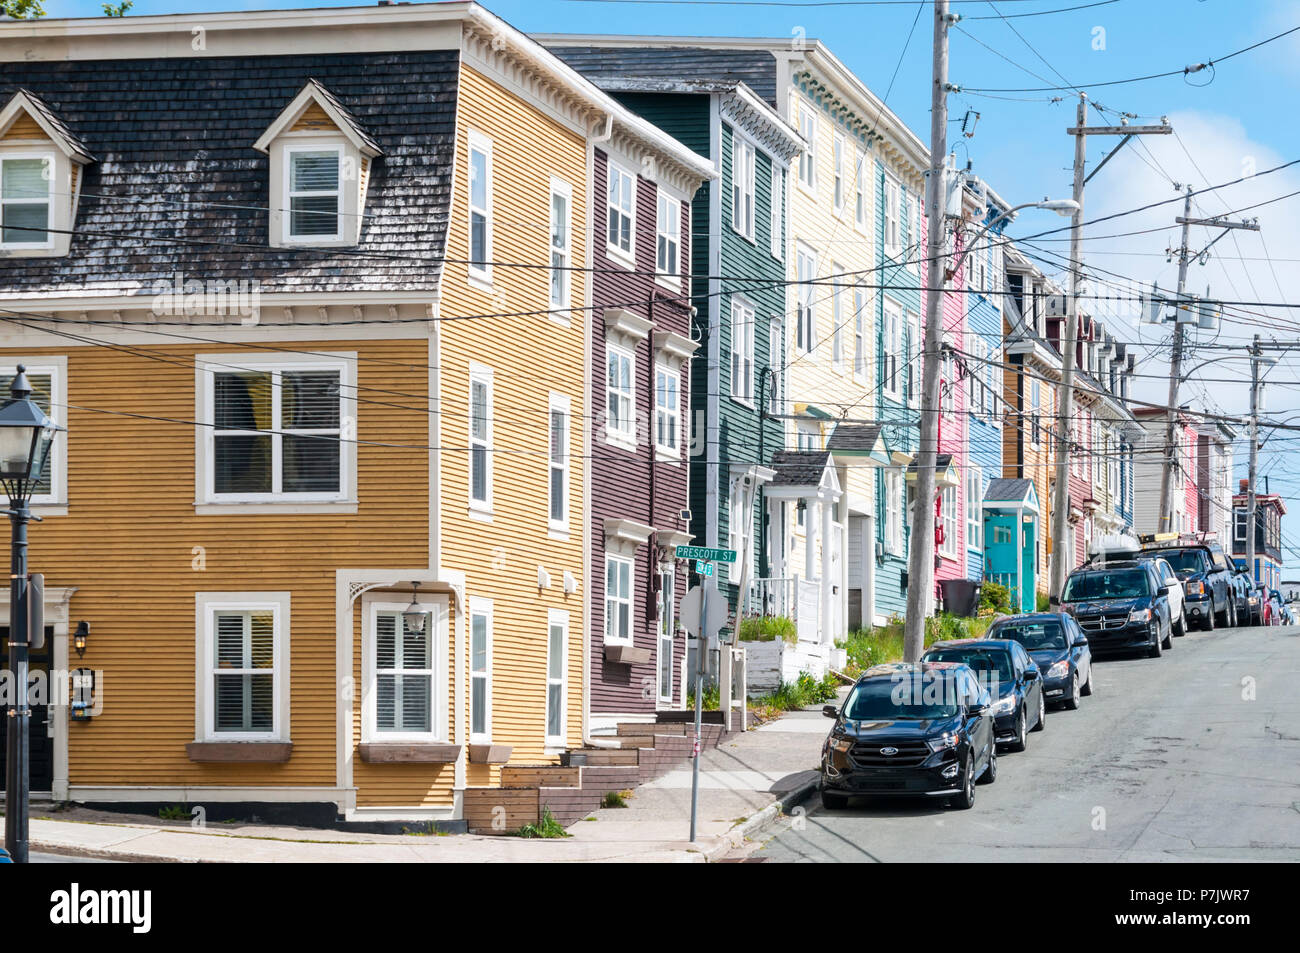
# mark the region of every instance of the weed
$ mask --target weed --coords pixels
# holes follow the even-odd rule
[[[630,795],[630,792],[624,791],[610,791],[605,793],[602,805],[605,808],[627,808],[627,799]]]
[[[554,817],[549,807],[544,807],[540,821],[536,824],[526,824],[516,832],[517,836],[525,838],[566,838],[571,836]]]
[[[783,616],[762,616],[742,619],[739,626],[738,639],[743,642],[762,642],[773,641],[779,638],[790,644],[797,642],[797,631],[793,620]]]
[[[158,811],[158,818],[164,820],[187,820],[191,817],[191,813],[187,806],[183,805],[162,806]]]

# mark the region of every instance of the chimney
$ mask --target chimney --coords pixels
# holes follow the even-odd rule
[[[1249,485],[1249,480],[1244,478],[1239,480],[1239,493],[1244,494],[1248,493]]]

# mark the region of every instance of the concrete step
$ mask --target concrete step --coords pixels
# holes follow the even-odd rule
[[[588,766],[581,767],[581,789],[603,792],[618,791],[634,788],[639,782],[639,765],[615,766]]]

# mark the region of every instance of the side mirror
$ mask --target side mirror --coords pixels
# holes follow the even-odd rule
[[[1054,595],[1049,597],[1049,606],[1054,606],[1059,607],[1061,603],[1059,597]]]
[[[1071,644],[1074,646],[1085,646],[1089,644],[1087,637],[1083,635],[1078,635]]]
[[[968,715],[972,717],[980,716],[987,711],[988,706],[978,702],[968,704]]]
[[[838,718],[839,714],[839,710],[837,706],[831,705],[824,705],[822,709],[823,715],[830,718]]]
[[[1170,588],[1167,586],[1162,586],[1157,589],[1157,596],[1166,596],[1169,594]]]
[[[1026,668],[1024,675],[1026,681],[1031,682],[1038,679],[1041,673],[1036,667]]]

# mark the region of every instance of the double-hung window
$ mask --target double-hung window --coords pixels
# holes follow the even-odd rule
[[[329,240],[341,237],[340,217],[342,210],[342,148],[337,146],[289,147],[284,151],[288,165],[289,201],[289,240]]]
[[[635,422],[635,388],[633,376],[635,362],[632,351],[613,345],[607,345],[606,408],[606,429],[608,437],[618,442],[632,444],[636,441]]]
[[[797,290],[796,347],[798,351],[805,352],[811,351],[816,345],[815,306],[814,296],[816,288],[813,283],[816,277],[817,265],[816,257],[813,252],[800,248],[797,252],[797,279],[799,283]]]
[[[569,505],[569,481],[570,467],[569,456],[570,404],[568,396],[552,392],[550,396],[548,406],[548,521],[550,530],[564,532],[568,527]]]
[[[610,161],[608,165],[607,207],[607,251],[613,256],[628,262],[634,261],[635,213],[636,199],[636,175]]]
[[[23,362],[28,382],[32,389],[30,398],[51,420],[63,424],[66,401],[66,357],[52,358],[48,356]],[[57,437],[51,442],[45,464],[33,489],[29,502],[33,505],[66,503],[66,437]],[[0,366],[0,394],[8,395],[17,366]]]
[[[493,607],[492,601],[473,596],[469,601],[470,640],[470,737],[472,743],[487,743],[491,741],[492,725],[492,655]]]
[[[486,136],[470,131],[468,157],[469,187],[469,275],[482,281],[490,281],[493,240],[493,195],[492,180],[493,172],[492,143]]]
[[[659,572],[660,589],[659,594],[659,611],[657,656],[658,682],[657,698],[661,704],[670,704],[673,700],[673,678],[675,611],[676,603],[675,578],[675,570],[670,564]]]
[[[754,393],[754,364],[755,356],[754,341],[755,313],[753,307],[743,300],[733,297],[731,307],[731,393],[733,398],[746,402],[752,402]]]
[[[631,644],[633,640],[632,629],[632,590],[633,568],[632,560],[622,556],[606,555],[605,615],[605,643]]]
[[[909,406],[914,407],[918,405],[923,363],[920,359],[922,341],[919,318],[915,313],[907,312],[905,320],[905,328],[907,337],[905,355],[906,368],[902,372],[906,389],[906,398]]]
[[[671,284],[680,284],[681,237],[681,202],[660,190],[657,201],[657,252],[656,277]]]
[[[847,194],[846,169],[847,163],[845,138],[840,134],[836,133],[833,139],[833,169],[834,173],[833,190],[833,209],[837,215],[843,211]]]
[[[754,240],[755,180],[755,150],[751,143],[733,133],[732,204],[732,229],[749,240]]]
[[[52,245],[52,237],[49,231],[51,220],[51,191],[50,184],[53,180],[54,157],[50,155],[15,154],[0,158],[0,248],[42,248]]]
[[[884,219],[885,233],[884,237],[885,253],[890,259],[898,259],[902,250],[901,199],[901,189],[899,183],[888,175],[885,180],[884,196],[885,200]]]
[[[772,256],[778,260],[784,260],[784,232],[783,228],[785,199],[785,170],[773,159],[771,164],[770,215],[770,248]]]
[[[548,615],[546,693],[546,720],[545,743],[546,747],[557,747],[565,745],[567,740],[567,666],[569,613],[565,611],[550,609]]]
[[[245,503],[284,502],[322,503],[347,501],[353,494],[356,440],[354,427],[353,363],[350,359],[282,362],[246,355],[213,356],[212,363],[199,365],[201,418],[213,423],[200,434],[201,457],[207,458],[202,476],[206,503]]]
[[[940,384],[941,390],[940,401],[942,413],[946,415],[952,415],[955,410],[956,400],[955,400],[957,384],[955,362],[951,344],[945,341],[942,351],[941,362],[941,377]]]
[[[816,162],[817,118],[812,105],[801,98],[798,102],[798,130],[806,143],[806,148],[799,156],[799,180],[801,185],[812,191],[816,189]]]
[[[375,715],[374,730],[376,735],[427,735],[433,732],[433,715],[435,667],[431,642],[437,628],[426,619],[422,629],[410,625],[400,610],[376,610],[374,621],[374,681]]]
[[[854,214],[855,226],[861,231],[865,232],[868,227],[868,179],[869,159],[866,153],[860,150],[855,150],[856,154],[855,177],[855,207]]]
[[[572,194],[570,186],[561,180],[552,178],[551,183],[550,232],[550,304],[558,308],[568,306],[570,297],[571,229],[571,214]]]
[[[885,545],[889,552],[897,555],[903,552],[902,487],[902,476],[898,469],[887,469],[884,473],[885,519]]]
[[[844,285],[845,281],[843,270],[839,265],[832,265],[832,282],[834,286],[832,292],[832,365],[835,370],[843,370],[843,327],[847,320],[844,310],[844,303],[847,297]]]
[[[211,741],[288,741],[288,639],[289,593],[198,593],[196,600],[199,613],[201,681],[198,738]]]
[[[681,453],[680,432],[680,373],[661,363],[656,365],[655,422],[655,447],[664,454],[678,459]]]
[[[866,336],[868,323],[867,302],[867,290],[859,285],[853,288],[854,326],[854,351],[853,374],[854,378],[860,381],[865,381],[867,376],[867,345]]]
[[[940,547],[940,553],[946,557],[956,559],[958,551],[958,531],[959,527],[958,518],[959,497],[957,487],[945,486],[942,492],[941,515],[941,523],[943,531],[943,541]]]
[[[982,549],[982,472],[978,467],[968,466],[965,475],[965,485],[966,545],[968,549],[978,551]]]
[[[471,510],[490,513],[493,499],[492,472],[493,466],[493,372],[488,368],[471,364],[470,377],[469,410],[469,498]]]
[[[900,396],[902,371],[901,362],[902,350],[902,328],[903,318],[901,310],[891,302],[886,300],[883,313],[882,372],[883,376],[882,387],[883,392],[897,400]]]

